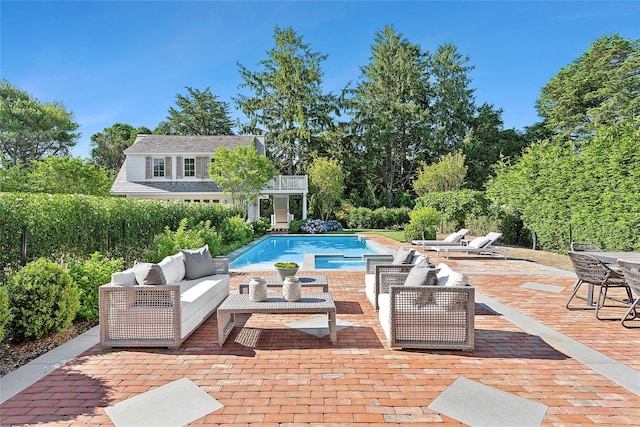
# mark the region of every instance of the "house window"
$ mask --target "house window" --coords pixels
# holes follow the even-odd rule
[[[184,177],[195,177],[195,167],[196,169],[195,162],[195,158],[185,158],[184,161]]]
[[[154,158],[153,161],[153,177],[165,177],[165,159],[163,158]]]

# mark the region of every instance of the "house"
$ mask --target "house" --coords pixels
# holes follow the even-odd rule
[[[177,200],[189,202],[212,203],[229,203],[222,191],[214,181],[209,178],[208,169],[214,153],[218,147],[224,147],[230,150],[238,146],[254,146],[258,154],[266,156],[266,137],[249,135],[231,136],[188,136],[139,134],[131,146],[124,150],[125,160],[110,191],[111,195],[121,195],[129,198],[163,200]],[[302,217],[306,219],[307,207],[308,179],[306,175],[285,176],[281,175],[271,180],[261,193],[260,199],[271,198],[274,212],[271,217],[272,229],[286,229],[293,216],[289,211],[289,196],[294,195],[302,195],[303,205]],[[252,220],[259,218],[258,199],[249,209],[248,216]]]

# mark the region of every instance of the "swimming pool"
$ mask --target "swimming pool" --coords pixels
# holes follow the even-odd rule
[[[388,253],[384,248],[360,236],[350,235],[280,235],[278,236],[268,236],[259,240],[245,249],[230,255],[230,269],[273,270],[275,262],[296,262],[300,265],[302,270],[323,269],[364,269],[365,263],[362,254],[373,254]],[[313,255],[324,255],[317,257]]]

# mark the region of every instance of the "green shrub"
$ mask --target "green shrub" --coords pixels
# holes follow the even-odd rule
[[[306,220],[291,220],[289,224],[289,233],[298,233],[301,231],[301,227],[305,225],[306,224]]]
[[[410,212],[410,223],[405,228],[405,241],[420,240],[426,240],[435,239],[436,235],[436,227],[439,223],[441,218],[441,214],[433,208],[429,207],[423,207],[425,208],[416,209]]]
[[[182,249],[195,249],[204,246],[205,244],[209,246],[209,251],[213,256],[218,255],[222,244],[222,240],[216,231],[211,225],[210,221],[201,222],[193,228],[189,228],[189,218],[182,218],[176,231],[171,231],[169,227],[165,227],[164,232],[155,236],[153,244],[143,258],[150,262],[158,262],[167,256],[175,254]]]
[[[409,215],[410,209],[406,207],[398,208],[388,208],[384,207],[373,210],[362,207],[350,209],[347,222],[348,228],[363,229],[385,229],[402,228],[409,220]]]
[[[253,237],[255,238],[263,236],[267,233],[271,226],[270,219],[263,217],[251,222],[251,224],[253,231]]]
[[[8,287],[10,304],[14,316],[11,322],[11,327],[15,340],[20,341],[38,339],[59,331],[69,326],[75,317],[80,305],[78,288],[67,271],[60,265],[42,258],[29,263],[10,278]]]
[[[7,267],[0,270],[7,280],[10,272],[19,270],[21,258],[21,227],[26,224],[28,244],[27,262],[43,257],[50,259],[65,259],[70,253],[79,258],[86,258],[97,251],[110,258],[124,258],[127,264],[143,257],[154,244],[154,237],[167,227],[172,230],[178,228],[181,218],[188,218],[191,225],[209,220],[212,227],[217,227],[224,219],[241,213],[237,208],[211,203],[188,203],[173,201],[139,200],[111,197],[105,198],[74,194],[0,193],[0,265]]]
[[[358,229],[371,228],[373,211],[371,209],[364,207],[358,207],[353,209],[349,212],[349,216],[347,222],[348,227],[354,229]]]
[[[219,227],[220,229],[220,234],[222,238],[222,243],[226,245],[232,244],[236,244],[237,246],[241,246],[251,241],[253,237],[253,228],[250,222],[244,220],[239,216],[235,216],[223,220]]]
[[[69,264],[69,272],[73,280],[78,286],[80,302],[80,306],[75,319],[77,321],[82,321],[95,320],[99,318],[99,287],[104,284],[109,283],[112,274],[123,269],[124,265],[123,259],[110,260],[96,251],[89,259],[81,261],[71,261]]]
[[[1,343],[5,335],[5,326],[10,322],[13,317],[10,310],[9,301],[9,296],[6,287],[0,285],[0,341]]]

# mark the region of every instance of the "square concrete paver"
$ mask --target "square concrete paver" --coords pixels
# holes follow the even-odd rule
[[[525,427],[538,427],[541,423],[547,410],[547,406],[543,404],[469,380],[463,377],[459,377],[436,398],[428,407],[457,420],[475,427],[485,426],[490,427],[510,427],[514,426]]]

